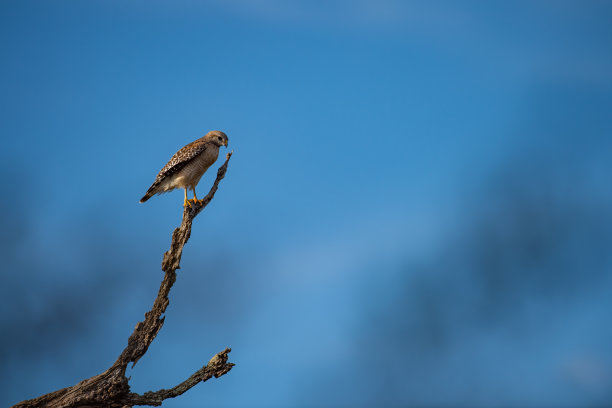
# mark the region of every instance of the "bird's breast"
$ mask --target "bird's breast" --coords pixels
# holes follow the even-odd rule
[[[199,171],[203,174],[218,158],[219,148],[214,145],[209,147],[196,158],[195,161]]]
[[[180,178],[182,178],[182,184],[193,187],[197,184],[202,176],[206,171],[217,159],[219,150],[217,146],[211,146],[195,158],[181,171]]]

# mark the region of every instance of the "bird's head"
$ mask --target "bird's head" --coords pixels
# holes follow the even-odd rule
[[[204,137],[205,141],[209,141],[218,146],[227,146],[228,144],[228,138],[226,134],[224,132],[216,130],[215,130],[208,132]]]

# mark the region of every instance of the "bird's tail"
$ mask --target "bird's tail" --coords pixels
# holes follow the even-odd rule
[[[141,203],[143,203],[155,195],[155,187],[157,187],[154,183],[147,191],[147,192],[140,200]]]
[[[140,204],[145,202],[154,195],[158,193],[159,193],[159,188],[160,182],[159,180],[155,180],[154,182],[149,188],[145,194],[140,200]]]

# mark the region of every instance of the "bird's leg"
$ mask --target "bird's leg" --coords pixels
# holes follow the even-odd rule
[[[203,205],[203,199],[198,199],[196,195],[195,188],[194,186],[193,190],[194,196],[194,202],[200,205]]]
[[[191,204],[189,199],[188,201],[187,194],[187,188],[185,188],[184,191],[184,207],[188,207],[187,206],[191,207]]]

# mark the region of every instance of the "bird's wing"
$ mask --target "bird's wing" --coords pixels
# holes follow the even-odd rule
[[[191,161],[196,157],[205,151],[207,147],[207,143],[200,139],[188,144],[175,153],[165,166],[161,169],[152,185],[149,189],[149,192],[153,190],[167,178],[177,173],[181,170]]]

